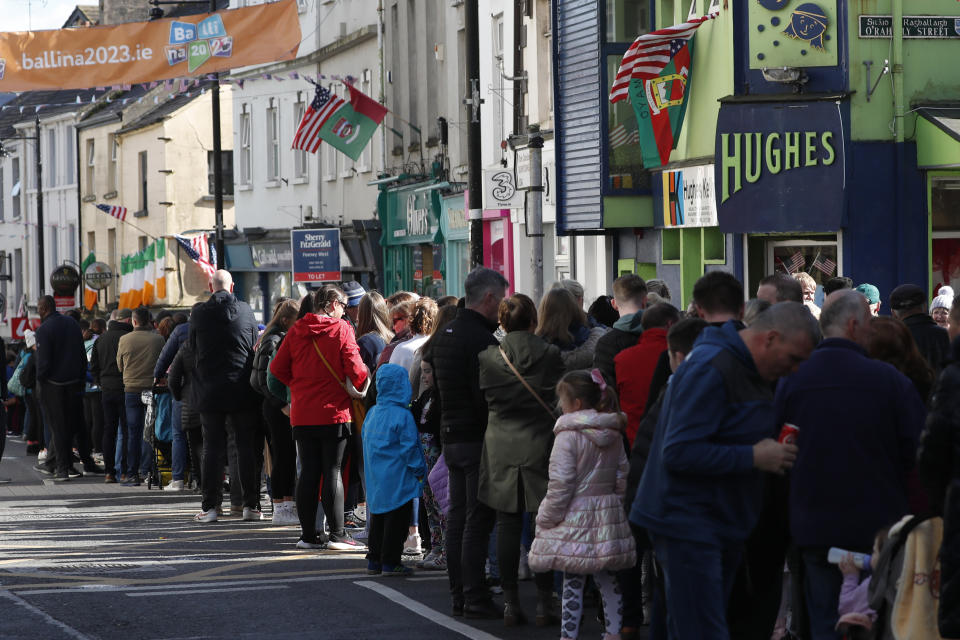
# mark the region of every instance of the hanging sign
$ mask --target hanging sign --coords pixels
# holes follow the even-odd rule
[[[110,286],[114,278],[112,270],[106,263],[100,262],[93,262],[85,269],[83,277],[86,285],[92,289],[102,290]]]
[[[662,172],[662,183],[661,202],[662,220],[657,220],[657,226],[670,227],[706,227],[717,226],[717,211],[714,193],[715,189],[715,171],[713,163]]]
[[[333,282],[341,280],[340,257],[340,228],[327,228],[325,229],[297,229],[291,230],[291,241],[294,282]]]
[[[483,171],[484,185],[484,209],[492,209],[523,208],[524,198],[524,193],[518,189],[513,170],[509,168],[500,168],[493,170],[487,170]],[[517,178],[521,173],[521,169],[518,161]],[[529,164],[526,171],[529,172]]]
[[[301,36],[296,0],[282,1],[194,16],[108,26],[41,31],[0,33],[0,92],[72,89],[140,83],[229,70],[233,68],[296,58]]]

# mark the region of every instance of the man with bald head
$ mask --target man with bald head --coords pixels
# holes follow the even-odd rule
[[[830,546],[871,554],[875,534],[908,513],[906,478],[916,459],[918,438],[925,419],[925,406],[911,381],[889,364],[869,358],[866,349],[871,337],[871,315],[867,300],[859,291],[846,289],[829,294],[822,308],[820,322],[824,340],[796,373],[780,382],[775,402],[779,423],[789,423],[799,427],[797,459],[791,475],[789,507],[790,533],[801,554],[804,570],[804,588],[812,640],[836,640],[837,606],[843,575],[826,560]]]
[[[243,494],[243,520],[259,520],[259,480],[256,476],[254,437],[257,425],[260,397],[249,385],[254,348],[258,335],[258,326],[250,306],[233,295],[233,278],[227,270],[218,270],[210,280],[212,294],[208,301],[196,307],[191,316],[188,340],[196,356],[197,372],[193,379],[198,411],[201,415],[204,444],[201,479],[202,487],[202,509],[195,519],[199,522],[217,521],[217,510],[222,498],[222,461],[225,450],[227,430],[231,430],[236,444],[240,486]]]

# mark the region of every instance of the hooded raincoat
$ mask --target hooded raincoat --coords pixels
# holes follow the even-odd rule
[[[378,394],[377,403],[366,416],[363,427],[363,449],[367,506],[369,513],[380,514],[395,510],[419,495],[427,470],[417,428],[409,408],[411,388],[407,372],[402,366],[386,363],[378,368],[376,380]]]

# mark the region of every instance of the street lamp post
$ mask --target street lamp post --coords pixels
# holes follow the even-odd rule
[[[223,209],[223,184],[222,149],[220,106],[220,90],[219,73],[215,73],[213,78],[210,82],[212,113],[213,145],[213,166],[214,188],[216,268],[221,269],[225,268]],[[151,20],[163,18],[163,11],[158,5],[203,4],[208,4],[211,14],[217,11],[216,0],[148,0],[149,4],[153,5],[150,15]]]

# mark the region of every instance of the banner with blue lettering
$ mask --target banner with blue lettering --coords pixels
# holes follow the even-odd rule
[[[323,229],[297,229],[291,230],[291,236],[293,271],[293,282],[336,282],[342,280],[340,264],[340,231],[337,227]]]
[[[723,103],[718,117],[715,147],[715,192],[719,230],[730,233],[803,232],[835,232],[844,225],[846,210],[846,182],[845,133],[849,131],[848,105],[832,100],[771,103]]]

